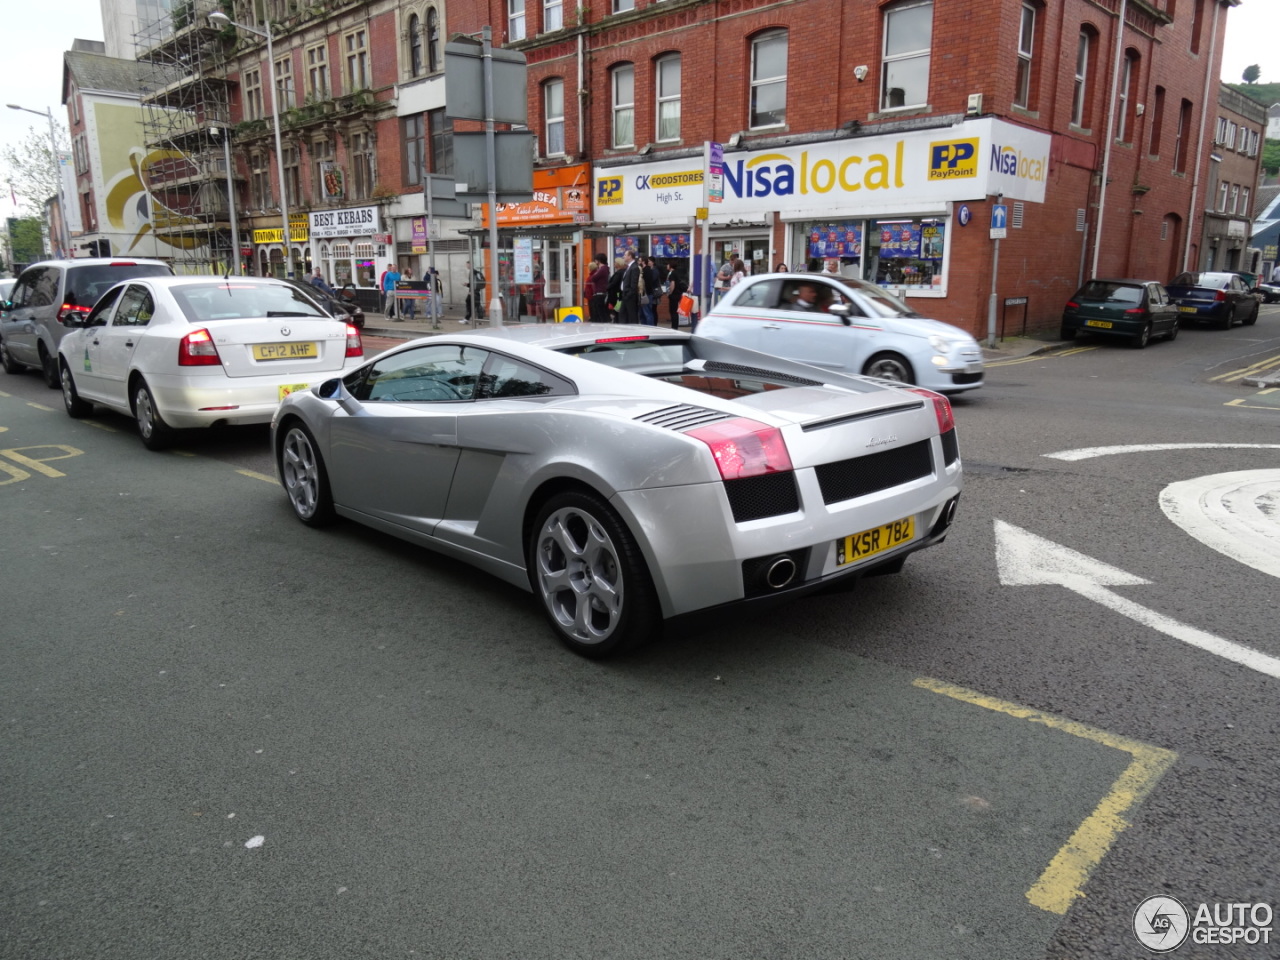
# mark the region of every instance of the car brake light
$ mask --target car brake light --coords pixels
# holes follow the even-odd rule
[[[197,366],[220,365],[221,360],[211,336],[206,329],[201,329],[185,335],[179,343],[178,366]]]
[[[1125,315],[1134,314],[1141,314],[1145,311],[1141,308],[1133,308],[1125,310]]]
[[[58,314],[58,319],[63,321],[64,315],[68,312],[72,312],[84,314],[88,314],[92,308],[66,303],[64,303],[61,308]]]
[[[632,341],[646,340],[650,338],[646,335],[639,335],[637,336],[631,336],[608,338],[599,339],[595,340],[595,343],[608,343]]]
[[[134,262],[128,261],[114,261],[108,264],[108,266],[113,267],[119,267],[128,266],[130,267],[138,265]]]
[[[916,387],[908,391],[932,400],[936,419],[940,433],[944,434],[956,427],[953,411],[948,398],[943,395],[927,389]]]
[[[735,418],[687,431],[688,434],[709,446],[723,480],[738,479],[772,473],[791,471],[793,467],[781,430],[746,418]]]
[[[1070,309],[1079,309],[1079,304],[1072,301],[1068,301],[1065,306]]]
[[[1216,302],[1226,301],[1226,294],[1224,290],[1217,290],[1214,298]]]
[[[363,349],[361,336],[358,328],[353,325],[348,323],[346,326],[346,351],[345,356],[348,358],[363,356]]]

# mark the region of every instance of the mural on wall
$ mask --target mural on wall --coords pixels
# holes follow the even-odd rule
[[[187,160],[180,151],[149,149],[141,144],[143,133],[141,110],[135,105],[100,102],[94,104],[99,165],[103,186],[100,195],[106,222],[118,238],[115,245],[118,253],[155,256],[172,256],[175,250],[192,251],[206,247],[202,239],[183,233],[168,234],[158,231],[202,224],[201,220],[167,208],[154,197],[149,188],[154,167]],[[150,236],[151,243],[143,243]]]

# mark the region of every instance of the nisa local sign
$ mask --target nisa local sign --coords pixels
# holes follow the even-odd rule
[[[875,214],[935,202],[978,200],[1000,192],[1008,199],[1043,202],[1048,171],[1050,136],[988,117],[948,127],[893,136],[853,138],[799,145],[790,148],[727,153],[723,167],[724,201],[715,212],[718,219],[776,211],[786,218],[814,214]],[[689,218],[702,203],[703,175],[696,157],[679,160],[595,168],[593,196],[599,221],[665,223]]]

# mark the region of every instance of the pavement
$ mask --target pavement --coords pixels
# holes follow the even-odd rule
[[[420,337],[454,333],[488,326],[487,320],[464,323],[460,314],[446,315],[439,318],[439,328],[433,327],[430,317],[419,315],[412,319],[392,320],[377,312],[367,312],[363,335],[396,339],[412,339]],[[983,346],[984,359],[988,361],[1015,359],[1049,352],[1074,346],[1069,342],[1059,340],[1054,334],[1045,334],[1011,337],[997,340],[995,348]],[[530,316],[525,322],[537,322]],[[669,329],[663,325],[658,329]]]

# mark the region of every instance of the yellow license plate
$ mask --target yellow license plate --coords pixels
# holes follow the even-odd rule
[[[1180,312],[1187,313],[1198,313],[1198,308],[1191,306],[1179,306],[1178,309]]]
[[[298,392],[308,388],[309,384],[305,383],[282,385],[278,388],[278,399],[282,400],[293,392]]]
[[[1095,320],[1087,320],[1084,325],[1090,327],[1109,329],[1113,327],[1113,323],[1109,321]]]
[[[256,360],[263,361],[317,358],[318,354],[317,344],[313,342],[295,342],[289,343],[254,344],[252,348],[253,355]]]
[[[859,561],[910,541],[914,536],[914,516],[905,518],[848,536],[837,542],[837,566]]]

